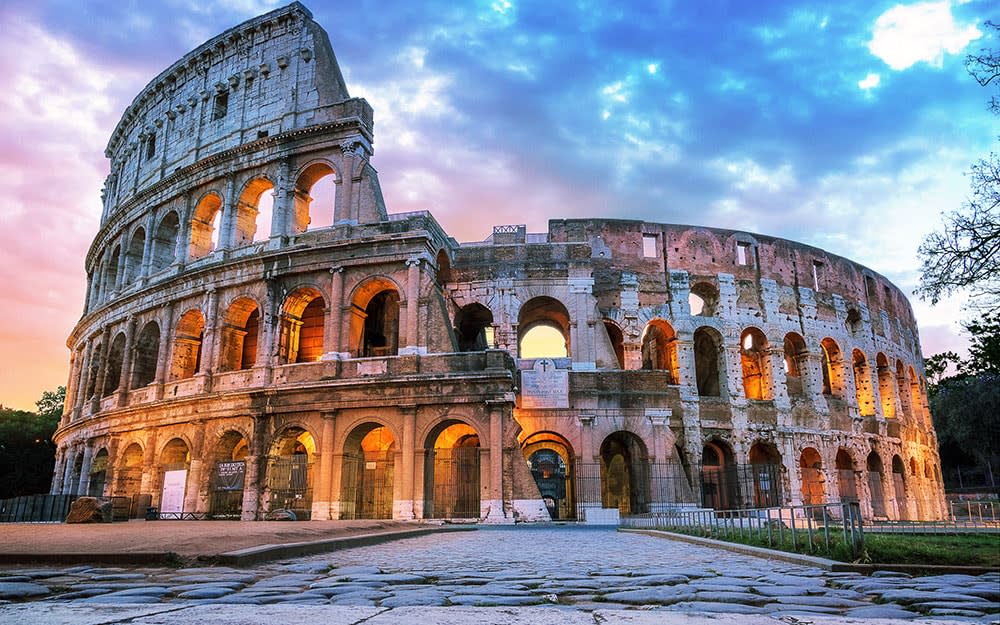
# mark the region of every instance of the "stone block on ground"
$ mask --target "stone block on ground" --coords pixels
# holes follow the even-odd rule
[[[92,497],[81,497],[72,502],[68,515],[65,521],[67,523],[110,523],[112,519],[112,504],[110,500],[105,500]]]

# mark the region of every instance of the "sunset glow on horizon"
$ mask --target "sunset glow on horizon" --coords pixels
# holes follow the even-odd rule
[[[721,227],[781,237],[816,246],[864,264],[909,293],[917,285],[919,240],[939,225],[941,212],[957,209],[970,192],[964,171],[995,148],[999,124],[985,107],[992,92],[978,86],[963,68],[965,55],[1000,45],[983,21],[998,18],[995,5],[984,0],[915,2],[776,2],[727,5],[579,2],[571,6],[486,0],[477,2],[304,3],[328,33],[351,95],[365,98],[375,110],[375,166],[389,213],[428,210],[457,241],[483,241],[497,224],[526,224],[529,232],[546,232],[549,219],[596,217]],[[42,392],[65,384],[70,366],[66,338],[84,310],[84,261],[100,223],[102,186],[109,170],[104,148],[124,109],[148,82],[198,44],[234,25],[287,3],[257,0],[133,4],[11,0],[0,7],[2,90],[0,94],[0,167],[7,185],[7,201],[0,213],[0,254],[5,266],[0,333],[0,405],[31,410]],[[966,348],[959,334],[963,297],[931,306],[912,297],[925,354]]]

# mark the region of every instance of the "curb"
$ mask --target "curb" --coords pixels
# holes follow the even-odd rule
[[[433,533],[474,531],[478,528],[474,526],[441,526],[352,536],[304,542],[259,546],[223,553],[212,558],[213,564],[240,567],[258,563],[264,561],[312,555],[332,551],[374,545],[397,540],[417,537]]]
[[[818,557],[729,542],[659,530],[650,530],[619,528],[619,532],[624,532],[641,534],[727,550],[741,554],[815,567],[834,572],[849,572],[869,575],[876,571],[892,571],[915,575],[928,574],[959,574],[978,575],[995,572],[1000,572],[1000,568],[975,566],[931,565],[898,564],[886,563],[858,564],[849,563]]]
[[[169,565],[185,559],[174,552],[114,552],[112,553],[0,553],[0,564],[4,565],[11,564],[89,564],[112,565]]]

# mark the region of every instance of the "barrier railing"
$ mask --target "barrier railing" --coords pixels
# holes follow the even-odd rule
[[[62,522],[66,517],[72,503],[77,497],[76,495],[30,495],[0,500],[0,522]]]
[[[830,504],[723,510],[674,510],[623,517],[619,526],[632,529],[658,529],[760,546],[813,554],[832,554],[842,552],[853,557],[860,555],[864,547],[864,532],[860,508],[856,501]]]

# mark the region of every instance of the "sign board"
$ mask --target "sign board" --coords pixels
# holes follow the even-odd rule
[[[521,371],[521,409],[568,408],[569,404],[568,381],[569,371],[557,369],[554,361],[550,359],[537,359],[532,369]]]
[[[230,461],[228,462],[220,462],[216,464],[215,490],[220,491],[238,491],[243,490],[245,471],[245,461]]]
[[[159,511],[161,514],[166,513],[179,513],[183,511],[183,505],[185,490],[187,471],[183,470],[173,470],[164,472],[163,488]]]

